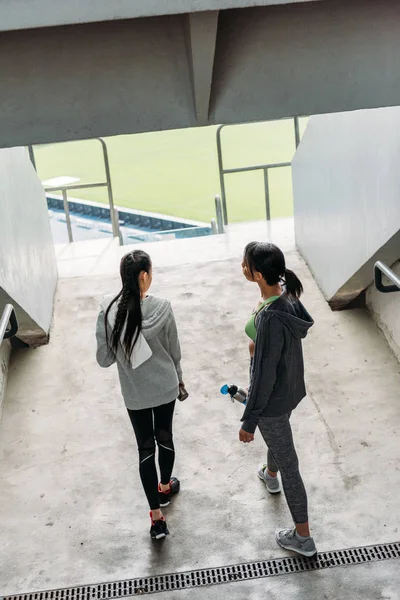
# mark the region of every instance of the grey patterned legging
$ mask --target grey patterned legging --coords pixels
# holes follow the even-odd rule
[[[272,472],[280,471],[283,486],[288,506],[295,524],[308,522],[307,501],[307,496],[304,484],[299,471],[299,463],[294,444],[290,421],[289,421],[291,413],[278,417],[261,417],[258,426],[262,436],[268,447],[268,457],[267,461],[268,467]]]

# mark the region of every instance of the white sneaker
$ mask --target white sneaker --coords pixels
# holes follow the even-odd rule
[[[259,466],[258,472],[258,476],[265,484],[268,491],[272,494],[280,493],[282,489],[278,475],[274,478],[269,476],[267,469],[267,464],[263,464]]]

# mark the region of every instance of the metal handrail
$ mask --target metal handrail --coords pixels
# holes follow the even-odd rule
[[[380,261],[375,263],[374,271],[375,279],[375,285],[377,290],[383,293],[400,292],[400,278],[386,265]],[[384,285],[382,281],[382,276],[385,275],[395,285]]]
[[[215,198],[216,218],[216,223],[217,233],[219,234],[223,234],[224,232],[224,223],[223,208],[220,196],[216,194]]]
[[[106,176],[106,181],[94,182],[83,184],[76,184],[60,186],[50,186],[45,188],[45,192],[52,192],[57,191],[62,193],[65,214],[68,234],[69,243],[73,242],[73,237],[68,198],[68,190],[86,189],[100,187],[107,187],[108,195],[108,199],[113,236],[118,237],[120,241],[120,246],[123,243],[122,236],[120,231],[118,213],[115,207],[114,203],[111,178],[111,174],[108,154],[108,150],[106,142],[103,138],[93,138],[101,143],[102,148],[105,172]],[[31,161],[36,170],[34,150],[32,144],[28,148]]]
[[[223,209],[224,224],[228,226],[228,216],[226,196],[225,176],[229,174],[263,170],[264,176],[265,203],[266,207],[266,218],[269,222],[271,218],[269,181],[269,171],[273,169],[291,166],[291,162],[285,162],[257,165],[227,169],[224,168],[223,163],[222,143],[221,138],[222,129],[223,129],[231,124],[223,124],[218,126],[216,133],[217,152],[219,173],[221,196],[222,209]],[[300,138],[299,117],[294,117],[294,129],[295,145],[297,150],[300,143]]]
[[[1,317],[0,322],[0,345],[4,339],[8,339],[16,335],[18,328],[18,323],[16,315],[14,308],[11,304],[6,304]]]

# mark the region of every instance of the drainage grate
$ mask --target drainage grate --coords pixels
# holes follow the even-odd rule
[[[140,595],[234,582],[303,572],[343,566],[347,566],[400,558],[400,542],[369,546],[319,553],[316,558],[290,557],[205,569],[125,580],[116,582],[104,583],[2,597],[2,600],[108,600]]]

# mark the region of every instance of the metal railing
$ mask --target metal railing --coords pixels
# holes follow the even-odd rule
[[[269,181],[269,171],[273,169],[291,166],[291,162],[271,163],[227,169],[224,168],[223,161],[221,135],[222,130],[229,125],[220,125],[217,130],[216,135],[219,174],[221,193],[221,199],[223,210],[224,225],[228,225],[228,215],[226,198],[225,175],[236,173],[241,173],[253,171],[262,170],[264,174],[265,201],[266,211],[266,219],[271,220],[270,196]],[[296,150],[300,142],[300,138],[299,117],[294,117],[294,133]]]
[[[386,265],[380,261],[375,263],[374,272],[376,289],[381,292],[384,293],[400,292],[400,277],[395,273]],[[382,279],[384,274],[394,285],[384,285]]]
[[[68,190],[74,190],[101,187],[107,187],[109,208],[110,208],[110,216],[113,236],[119,238],[121,245],[122,243],[122,239],[119,226],[119,219],[118,212],[114,205],[111,177],[107,145],[103,138],[93,138],[101,143],[102,147],[106,180],[98,182],[83,184],[75,184],[62,186],[46,187],[45,192],[61,192],[62,194],[69,242],[73,242],[73,236],[68,199]],[[29,146],[28,148],[31,161],[36,170],[36,165],[33,147]]]
[[[224,212],[226,212],[226,207],[222,201],[219,195],[216,195],[215,198],[216,220],[216,229],[218,234],[223,234],[224,232]]]
[[[14,308],[11,304],[6,304],[0,319],[0,345],[3,340],[11,338],[17,334],[18,328],[18,323],[16,315]]]

